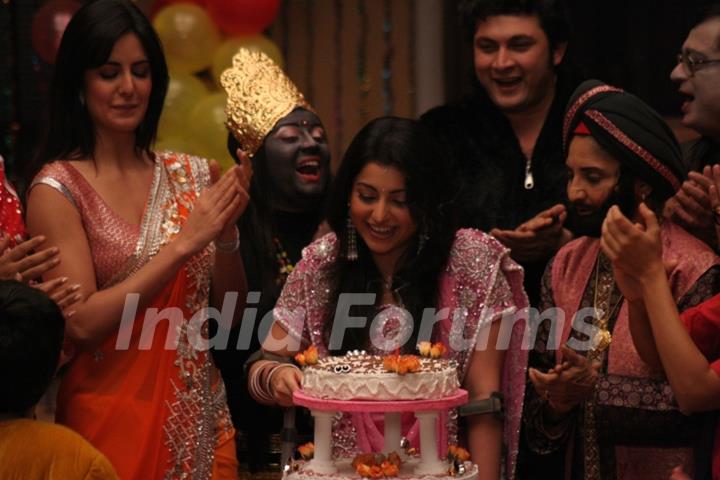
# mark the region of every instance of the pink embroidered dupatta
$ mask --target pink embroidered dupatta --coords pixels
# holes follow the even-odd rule
[[[451,313],[457,308],[461,309],[462,321],[456,322],[453,329],[452,315],[439,323],[434,339],[450,346],[450,357],[459,363],[458,375],[462,383],[471,358],[469,351],[454,351],[451,346],[467,340],[472,346],[476,344],[481,329],[505,315],[527,307],[527,299],[522,287],[522,268],[509,258],[508,251],[493,238],[479,231],[467,229],[457,232],[446,271],[440,279],[440,309],[447,307]],[[338,254],[337,240],[333,232],[312,243],[304,250],[302,259],[288,278],[275,310],[275,319],[297,340],[317,347],[322,357],[328,354],[323,337],[323,325],[332,317],[328,307],[333,304],[332,268]],[[506,354],[502,385],[506,410],[504,441],[507,447],[506,466],[507,478],[514,478],[524,391],[528,350],[521,348],[525,322],[521,319],[513,325],[509,348]],[[383,445],[382,428],[369,416],[344,416],[334,426],[333,437],[335,454],[348,456],[358,451],[380,451]],[[456,418],[454,412],[450,412],[450,422],[443,419],[440,430],[452,444],[456,442]],[[411,442],[417,439],[418,426],[407,417],[403,423],[404,434]]]
[[[555,306],[565,312],[565,319],[558,345],[564,345],[570,336],[574,315],[578,310],[584,293],[589,284],[600,251],[599,240],[588,237],[582,237],[563,247],[556,256],[552,266],[552,287]],[[701,242],[667,219],[662,225],[663,258],[667,260],[674,259],[680,261],[669,277],[673,296],[677,300],[690,290],[700,277],[720,259]],[[615,446],[617,478],[632,480],[637,479],[650,479],[666,477],[669,469],[681,463],[690,464],[692,459],[688,449]],[[652,373],[637,354],[629,331],[627,302],[623,301],[612,332],[612,342],[607,355],[607,375],[643,378],[657,378],[657,373]],[[555,354],[558,363],[563,359],[559,349]],[[669,404],[663,409],[672,409]]]

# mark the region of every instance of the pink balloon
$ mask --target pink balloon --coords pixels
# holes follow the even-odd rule
[[[41,59],[50,64],[54,63],[57,51],[65,29],[71,18],[80,7],[80,3],[74,0],[49,0],[37,10],[34,16],[31,27],[31,42],[33,47]]]
[[[278,12],[280,0],[207,0],[206,7],[209,14],[220,30],[229,35],[244,35],[260,33],[272,23]]]

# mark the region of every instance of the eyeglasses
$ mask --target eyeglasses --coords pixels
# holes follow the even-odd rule
[[[677,62],[683,65],[684,70],[687,75],[691,77],[693,76],[695,72],[704,68],[709,65],[713,64],[720,63],[720,59],[707,59],[694,57],[692,53],[686,52],[682,52],[677,55]]]

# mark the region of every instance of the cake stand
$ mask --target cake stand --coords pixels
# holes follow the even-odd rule
[[[384,444],[383,453],[387,454],[398,449],[401,441],[401,412],[413,412],[419,421],[420,437],[420,459],[414,469],[414,476],[426,476],[447,474],[448,464],[439,458],[438,447],[437,417],[441,411],[460,406],[468,401],[468,392],[459,388],[453,395],[439,399],[402,400],[384,401],[360,400],[334,400],[308,396],[300,390],[294,392],[293,398],[295,404],[310,409],[315,422],[314,433],[314,456],[307,465],[308,469],[318,474],[329,475],[337,473],[337,466],[332,457],[332,421],[337,412],[372,413],[380,412],[385,414],[384,425]]]

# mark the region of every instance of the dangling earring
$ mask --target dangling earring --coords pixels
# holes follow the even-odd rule
[[[355,261],[358,259],[357,240],[357,235],[356,230],[349,215],[347,221],[347,248],[346,259],[349,261]]]
[[[419,235],[418,240],[417,250],[416,254],[419,255],[424,247],[426,243],[429,238],[427,225],[424,222]]]

